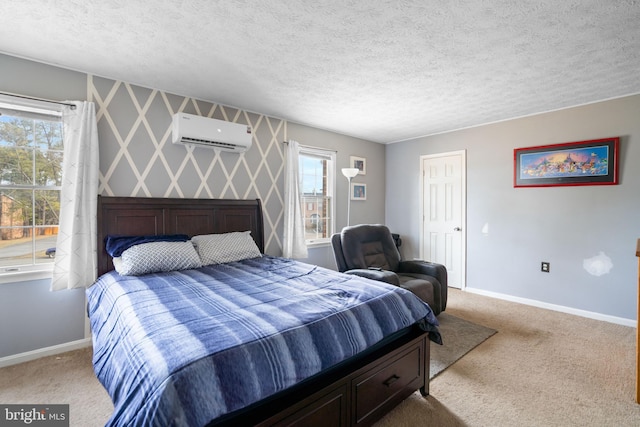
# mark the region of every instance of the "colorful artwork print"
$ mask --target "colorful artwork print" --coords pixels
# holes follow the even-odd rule
[[[514,149],[514,187],[539,187],[544,186],[595,185],[618,184],[618,155],[619,137],[612,138],[523,148]]]
[[[602,146],[571,150],[552,151],[545,153],[523,154],[521,158],[520,173],[520,179],[530,179],[544,177],[564,177],[581,176],[587,174],[594,176],[606,176],[609,172],[609,146]]]

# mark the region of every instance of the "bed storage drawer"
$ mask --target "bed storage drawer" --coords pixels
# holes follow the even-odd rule
[[[257,425],[257,427],[264,427],[268,426],[281,427],[327,427],[325,426],[346,427],[348,423],[347,392],[347,386],[343,383],[327,388],[315,394],[275,416]]]
[[[424,340],[408,348],[386,361],[355,378],[352,382],[352,394],[355,404],[353,415],[355,425],[367,425],[379,418],[379,413],[385,413],[387,407],[392,407],[424,385]]]
[[[396,405],[418,389],[428,393],[428,377],[429,343],[427,334],[418,337],[408,339],[406,343],[393,350],[382,355],[375,355],[360,368],[352,371],[331,384],[309,393],[303,392],[299,396],[308,396],[293,405],[285,404],[283,409],[277,410],[269,417],[260,422],[250,418],[247,422],[236,422],[230,425],[255,425],[259,427],[285,426],[315,427],[370,426]],[[296,400],[289,396],[287,400]]]

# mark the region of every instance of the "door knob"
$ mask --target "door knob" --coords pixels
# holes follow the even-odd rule
[[[461,228],[460,227],[456,227],[455,226],[454,231],[461,231]]]

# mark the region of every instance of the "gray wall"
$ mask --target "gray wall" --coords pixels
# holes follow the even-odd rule
[[[78,340],[84,338],[84,292],[80,290],[49,292],[50,279],[24,282],[0,284],[0,358],[62,343]],[[0,91],[55,100],[86,100],[86,75],[0,54]]]
[[[282,203],[277,194],[283,195],[283,176],[277,172],[282,161],[282,140],[289,137],[304,144],[337,150],[338,169],[347,166],[351,155],[367,158],[367,175],[353,179],[367,184],[367,200],[351,202],[352,223],[385,223],[403,235],[403,251],[406,258],[419,256],[419,155],[467,149],[467,283],[469,287],[631,319],[636,319],[636,275],[635,241],[640,235],[637,213],[640,209],[640,170],[633,165],[640,164],[640,95],[386,146],[280,120],[156,91],[152,105],[141,113],[153,90],[32,62],[0,54],[0,91],[54,99],[90,99],[96,101],[100,116],[102,194],[201,197],[264,197],[269,221],[268,252],[280,254],[282,230]],[[76,291],[48,292],[49,280],[0,284],[0,358],[84,338],[84,292]],[[620,186],[599,186],[513,189],[513,148],[621,135]],[[247,153],[229,183],[226,177],[241,158],[230,154],[199,153],[192,159],[184,147],[167,146],[157,151],[148,133],[132,132],[129,145],[123,149],[105,121],[107,111],[125,139],[133,125],[132,116],[144,117],[157,142],[166,137],[168,111],[156,99],[175,107],[184,101],[195,102],[190,108],[217,108],[214,115],[225,113],[260,125],[259,144]],[[603,251],[615,264],[610,273],[598,278],[583,270],[582,261]],[[346,224],[347,181],[340,173],[337,178],[337,231]],[[335,268],[330,247],[311,248],[308,262]],[[539,273],[539,262],[551,261],[551,274]],[[169,170],[159,161],[147,170],[153,156],[165,156]],[[117,155],[126,159],[105,179]],[[206,179],[197,174],[206,170],[215,159],[216,164]],[[480,231],[484,223],[490,224],[490,234],[484,238]],[[234,189],[219,187],[221,181]],[[175,185],[165,194],[173,178]],[[176,171],[185,163],[179,178]]]
[[[87,99],[96,103],[100,149],[100,194],[118,196],[229,198],[261,198],[264,206],[266,253],[280,256],[282,245],[284,178],[283,174],[284,140],[290,138],[303,144],[336,150],[338,169],[348,166],[350,155],[367,158],[367,176],[357,176],[353,181],[367,183],[367,201],[352,201],[352,222],[384,222],[384,146],[258,114],[109,79],[49,66],[0,54],[0,91],[59,100],[70,99]],[[84,338],[84,292],[78,290],[49,293],[49,279],[40,281],[0,284],[0,358]],[[239,155],[198,148],[191,149],[171,144],[170,137],[171,114],[179,110],[253,125],[256,140],[250,151]],[[337,231],[346,224],[347,181],[338,171],[337,184]],[[306,261],[331,268],[336,268],[330,246],[312,248]]]
[[[387,180],[386,221],[391,228],[403,235],[404,257],[418,257],[420,252],[419,177],[421,155],[460,150],[467,150],[467,287],[628,319],[636,319],[637,297],[637,260],[635,256],[636,239],[640,238],[640,167],[640,95],[624,98],[388,145],[386,149]],[[513,148],[621,136],[620,185],[540,188],[513,188]],[[583,267],[583,261],[601,253],[612,259],[613,267],[609,273],[599,277],[589,274]],[[551,273],[540,273],[540,261],[550,261]],[[486,237],[480,232],[485,223],[489,223],[489,233]]]
[[[288,137],[305,145],[320,147],[337,151],[336,206],[336,232],[340,231],[347,224],[348,181],[342,174],[340,170],[349,166],[350,156],[364,157],[366,161],[366,174],[354,177],[351,182],[367,184],[367,193],[365,201],[351,201],[351,225],[362,223],[385,223],[385,146],[352,137],[331,133],[321,130],[288,122]],[[333,269],[337,269],[330,245],[309,249],[309,258],[303,261]]]
[[[42,348],[75,341],[84,338],[85,300],[85,291],[80,289],[53,292],[49,291],[50,280],[40,280],[0,284],[0,358]]]

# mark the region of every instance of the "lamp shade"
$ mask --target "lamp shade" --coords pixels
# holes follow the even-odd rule
[[[359,173],[359,169],[357,168],[342,168],[341,170],[343,175],[347,178],[350,179],[354,177]]]

